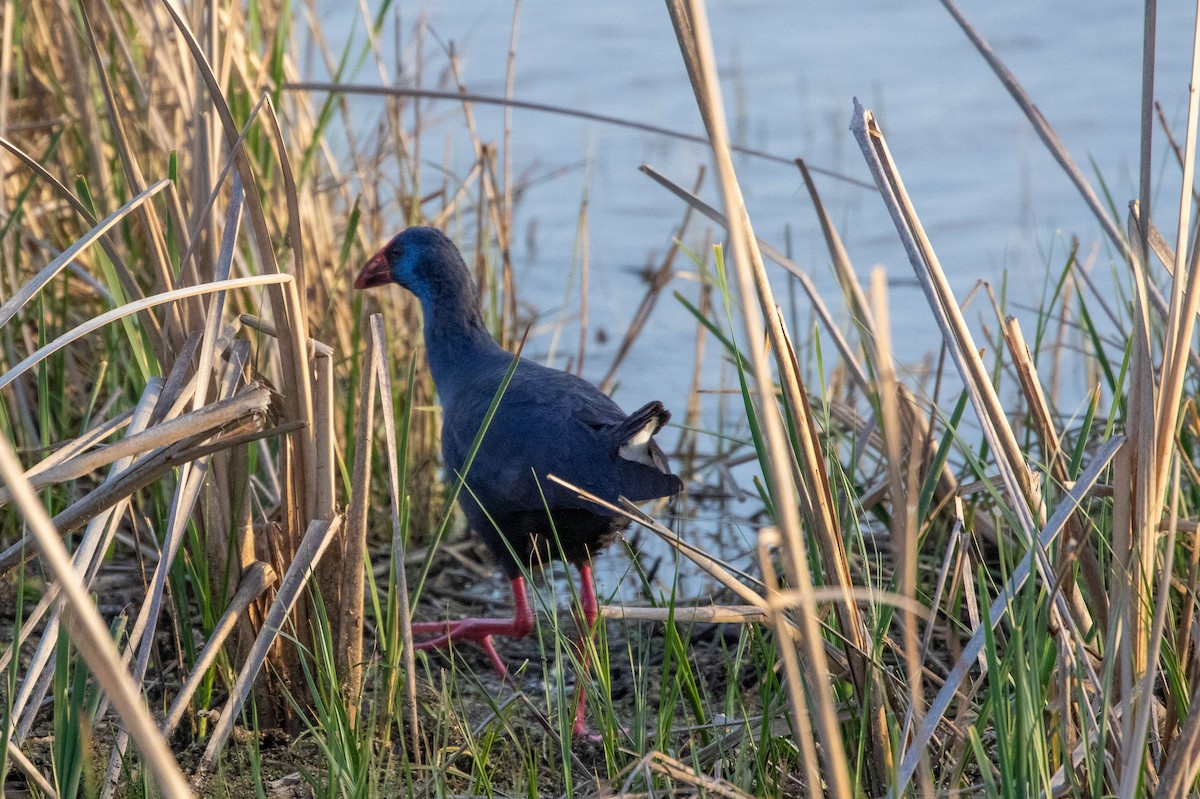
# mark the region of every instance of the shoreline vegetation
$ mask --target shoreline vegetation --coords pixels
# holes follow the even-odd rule
[[[531,640],[501,645],[513,675],[502,683],[477,652],[414,653],[410,620],[503,609],[503,590],[454,508],[462,480],[439,469],[437,401],[422,356],[418,306],[399,292],[355,295],[352,273],[401,222],[447,229],[476,273],[488,328],[513,352],[529,335],[511,251],[524,177],[513,174],[511,112],[569,113],[669,136],[695,137],[586,109],[556,109],[512,97],[520,3],[515,6],[505,97],[468,93],[452,48],[435,71],[420,22],[405,34],[419,68],[404,73],[379,42],[399,25],[390,1],[361,19],[368,42],[331,53],[310,9],[277,0],[225,3],[38,1],[0,4],[0,700],[0,792],[18,796],[779,796],[1189,796],[1200,772],[1200,667],[1195,629],[1200,566],[1196,320],[1200,287],[1193,178],[1200,97],[1191,90],[1185,131],[1171,131],[1155,105],[1155,2],[1147,1],[1138,198],[1115,198],[1093,188],[1030,97],[951,0],[941,0],[1076,187],[1108,245],[1106,269],[1080,263],[1076,249],[1046,265],[1050,279],[1032,329],[1024,329],[987,288],[994,315],[973,331],[945,277],[876,114],[854,101],[850,127],[941,334],[927,374],[914,378],[895,358],[885,275],[857,271],[818,190],[837,176],[797,160],[841,295],[823,297],[802,268],[756,237],[741,197],[703,0],[665,3],[713,153],[714,203],[703,201],[704,171],[687,188],[647,165],[642,171],[673,193],[680,216],[601,384],[609,391],[660,302],[678,302],[695,320],[695,336],[672,351],[694,375],[671,456],[688,489],[672,506],[623,507],[638,531],[673,548],[676,574],[638,555],[635,536],[622,543],[644,602],[606,604],[589,653],[574,645],[570,581],[549,574],[533,594],[538,623]],[[749,536],[745,561],[727,562],[687,534],[706,515]],[[1098,381],[1079,411],[1058,407],[1065,359],[1082,359]],[[574,673],[591,661],[587,698],[598,742],[572,740]],[[806,296],[816,333],[799,340],[779,309],[784,285]],[[577,368],[589,335],[586,231],[578,258],[578,334]],[[464,165],[426,124],[453,114],[473,156]],[[695,570],[720,588],[703,604],[675,595],[679,570]],[[1183,176],[1178,203],[1161,200],[1152,178],[1165,151]],[[699,398],[710,393],[741,414],[737,427],[708,429]],[[297,67],[298,21],[331,80],[315,83]],[[480,134],[472,109],[482,102],[504,105],[505,127],[496,141]],[[365,89],[352,78],[373,66],[386,85]],[[762,510],[734,518],[730,500],[744,495]]]

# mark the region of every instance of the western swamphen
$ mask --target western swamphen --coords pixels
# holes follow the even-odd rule
[[[652,438],[670,418],[661,402],[651,402],[629,416],[593,385],[573,375],[520,359],[469,469],[459,500],[471,528],[480,535],[511,581],[515,605],[513,619],[474,619],[413,624],[414,634],[437,636],[417,644],[420,649],[443,648],[463,640],[479,643],[502,678],[507,672],[492,643],[492,636],[525,637],[535,624],[521,569],[562,557],[580,571],[581,649],[599,614],[589,558],[629,524],[626,520],[546,478],[552,474],[614,504],[620,496],[636,502],[676,495],[683,488],[679,478],[670,473],[664,453]],[[359,290],[396,282],[416,296],[422,306],[427,360],[443,407],[442,451],[448,481],[462,473],[470,447],[515,358],[494,342],[484,325],[474,282],[457,248],[442,232],[428,227],[412,227],[399,234],[364,265],[353,286]],[[579,677],[574,731],[577,736],[584,732],[584,676]]]

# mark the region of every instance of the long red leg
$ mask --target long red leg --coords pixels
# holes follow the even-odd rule
[[[576,678],[577,695],[575,717],[573,727],[573,736],[578,738],[587,736],[586,721],[586,685],[591,666],[590,649],[590,639],[598,617],[598,604],[591,566],[587,561],[576,565],[580,575],[580,605],[581,615],[576,614],[576,621],[579,628],[579,639],[581,668]]]
[[[415,643],[414,647],[419,650],[443,649],[463,641],[472,641],[478,644],[489,657],[496,672],[503,679],[507,674],[507,667],[496,651],[492,642],[492,636],[499,635],[517,639],[527,636],[533,630],[534,618],[523,576],[518,576],[511,581],[514,600],[514,615],[512,619],[472,618],[439,622],[418,622],[412,624],[413,635],[436,635],[437,637]]]

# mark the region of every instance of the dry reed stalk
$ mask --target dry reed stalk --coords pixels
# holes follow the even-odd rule
[[[708,624],[766,624],[770,621],[766,610],[755,607],[719,605],[696,607],[631,607],[602,604],[599,608],[601,617],[612,620],[631,621],[671,622],[685,625],[701,623]]]
[[[316,519],[311,522],[284,576],[263,622],[262,628],[251,649],[214,727],[209,742],[193,776],[193,783],[198,791],[202,792],[208,777],[228,738],[250,692],[254,680],[266,659],[268,651],[281,633],[305,586],[314,573],[327,547],[339,531],[342,523],[342,515],[336,515],[331,519]]]
[[[709,83],[700,72],[700,39],[688,41],[692,23],[684,20],[682,0],[668,0],[668,6],[701,113],[708,130],[725,198],[728,220],[698,200],[694,203],[683,189],[658,178],[644,166],[642,170],[729,230],[746,328],[768,441],[775,460],[781,458],[772,482],[779,497],[791,497],[790,485],[800,488],[800,499],[820,547],[827,582],[847,588],[852,582],[841,536],[832,507],[833,499],[807,398],[765,272],[761,254],[767,251],[753,234],[732,167],[714,67],[708,71]],[[849,642],[847,649],[856,695],[868,705],[868,784],[882,790],[891,756],[885,749],[886,727],[878,692],[867,686],[876,679],[864,654],[869,648],[858,608],[850,601],[835,605],[841,630]],[[755,295],[764,319],[794,431],[802,450],[794,456],[784,439],[765,355],[757,343],[766,340],[752,301]],[[788,543],[789,569],[791,579],[811,582],[798,525],[790,501],[781,503],[781,528]],[[797,267],[791,272],[798,277],[852,372],[865,386],[866,378],[807,275]],[[839,775],[833,777],[834,795],[849,784],[841,781],[844,764],[830,765]],[[803,466],[795,469],[796,484],[791,473],[782,484],[779,477],[786,465]],[[832,746],[832,739],[826,737],[836,725],[822,725],[824,746]],[[775,252],[771,258],[787,268],[792,262]],[[825,673],[815,662],[808,667],[818,673]],[[799,695],[792,695],[794,708]]]
[[[115,524],[109,524],[122,516],[121,511],[94,517],[89,523],[89,529],[81,539],[73,556],[75,568],[84,570],[85,574],[93,575],[98,565],[97,552],[103,553],[111,541],[111,533],[115,532]],[[52,584],[39,600],[34,610],[27,614],[21,629],[10,646],[0,657],[0,671],[6,669],[13,654],[19,650],[44,615],[56,601],[60,590],[57,585]],[[145,426],[162,387],[161,379],[153,379],[147,383],[137,406],[119,417],[127,421],[126,437],[139,433]],[[122,459],[112,465],[105,483],[111,481],[115,475],[130,465],[131,459]],[[57,627],[58,610],[55,610],[46,628]],[[14,701],[9,709],[12,717],[19,717],[18,702]],[[98,424],[95,429],[102,430],[112,427],[107,424]],[[88,436],[81,436],[80,440],[97,443]],[[104,536],[98,537],[96,532],[108,531]],[[59,452],[73,448],[65,445]],[[26,542],[32,548],[32,538]],[[36,654],[32,662],[37,663]]]
[[[873,364],[877,363],[875,324],[866,298],[844,245],[824,205],[808,167],[801,159],[797,162],[815,211],[843,296],[856,324],[861,330],[859,337],[868,362]],[[902,384],[897,384],[900,395],[905,401],[902,405],[909,423],[913,427],[912,444],[907,449],[912,460],[920,462],[916,456],[918,442],[922,444],[925,463],[932,463],[936,454],[937,445],[933,438],[934,423],[929,414],[924,412]],[[958,480],[948,463],[942,464],[934,491],[930,514],[931,518],[941,508],[949,506],[959,487]],[[853,362],[851,372],[862,389],[869,394],[872,389],[865,376],[865,370]],[[991,529],[980,529],[986,536],[991,534]]]
[[[1151,584],[1156,532],[1161,514],[1156,497],[1154,460],[1156,455],[1155,372],[1152,344],[1153,337],[1147,290],[1150,278],[1141,262],[1139,247],[1130,253],[1130,265],[1134,286],[1128,386],[1126,390],[1126,433],[1132,442],[1115,461],[1112,527],[1111,600],[1106,640],[1116,661],[1113,693],[1120,699],[1127,697],[1146,668],[1148,621],[1144,609],[1149,606],[1144,589]]]
[[[124,438],[120,442],[83,453],[49,468],[32,467],[26,477],[36,490],[82,477],[115,461],[126,459],[205,432],[216,433],[231,422],[266,413],[271,401],[271,392],[266,388],[252,384],[232,397],[206,405],[197,410]],[[12,501],[11,490],[0,488],[0,507]]]
[[[335,507],[335,473],[337,466],[335,458],[334,401],[335,391],[333,358],[326,356],[311,359],[313,383],[315,438],[315,465],[316,477],[315,518],[331,518]],[[318,575],[318,583],[322,597],[329,607],[337,608],[342,605],[341,592],[349,587],[344,580],[344,570],[350,566],[344,560],[344,545],[336,547],[326,555]],[[341,638],[338,630],[343,622],[342,618],[332,618],[334,640]]]
[[[336,670],[342,678],[351,727],[356,727],[362,684],[363,628],[365,594],[364,589],[367,530],[367,512],[370,499],[376,381],[377,377],[374,353],[375,339],[368,334],[366,351],[361,362],[358,392],[359,407],[356,421],[354,458],[345,534],[342,540],[342,589],[335,642]]]
[[[576,357],[575,372],[577,376],[583,376],[588,330],[588,306],[590,262],[590,239],[588,223],[588,196],[585,188],[579,216],[578,227],[580,266],[580,292],[578,349]]]
[[[1174,271],[1171,287],[1170,309],[1164,334],[1162,367],[1155,421],[1154,480],[1150,487],[1155,508],[1162,508],[1167,488],[1167,477],[1176,436],[1184,381],[1192,348],[1197,311],[1200,307],[1200,246],[1194,246],[1188,258],[1188,237],[1192,203],[1192,187],[1196,157],[1196,139],[1200,122],[1200,7],[1196,12],[1193,39],[1191,78],[1188,89],[1188,107],[1187,128],[1184,144],[1184,164],[1178,213]]]
[[[107,508],[155,482],[165,474],[188,462],[222,450],[278,435],[285,435],[299,429],[302,423],[294,422],[262,431],[261,419],[252,418],[212,440],[209,433],[186,439],[148,454],[92,492],[88,493],[54,517],[55,527],[64,535],[73,531]],[[0,553],[0,577],[15,566],[32,558],[37,553],[28,545],[32,539],[24,538]]]
[[[879,416],[885,441],[887,479],[890,492],[890,530],[898,575],[899,594],[915,602],[918,575],[919,525],[917,506],[920,490],[917,471],[920,458],[903,455],[907,443],[911,442],[908,427],[902,422],[898,384],[892,358],[886,272],[881,266],[872,271],[870,288],[871,314]],[[924,713],[924,697],[917,618],[911,611],[902,609],[900,613],[902,644],[899,653],[905,667],[910,703],[905,715],[902,741],[914,724],[919,726]],[[932,794],[932,778],[927,758],[923,758],[919,768],[920,793],[926,797]]]
[[[1065,487],[1071,481],[1067,460],[1035,367],[1018,320],[1011,316],[1003,319],[1001,330],[1031,418],[1033,428],[1040,442],[1044,461],[1049,466],[1050,474],[1056,484]],[[1064,573],[1071,561],[1078,559],[1088,590],[1088,605],[1076,608],[1077,618],[1090,618],[1092,610],[1097,614],[1096,623],[1101,629],[1107,626],[1107,593],[1098,559],[1087,534],[1082,516],[1072,516],[1068,522],[1061,550],[1060,572]],[[1067,593],[1078,603],[1082,603],[1082,597],[1068,588]]]
[[[34,474],[31,483],[38,487],[56,483],[55,474],[67,474],[61,479],[75,479],[118,458],[122,458],[153,449],[152,453],[113,474],[95,491],[87,495],[55,517],[57,527],[65,534],[91,518],[85,508],[96,508],[97,513],[147,483],[143,481],[121,495],[131,477],[138,472],[145,474],[149,466],[162,464],[171,469],[187,461],[177,456],[221,432],[232,423],[260,425],[270,403],[270,391],[252,384],[233,398],[208,406],[208,412],[198,411],[179,418],[183,423],[175,425],[167,421],[144,432],[134,434],[95,453],[86,453],[53,469]],[[0,553],[0,575],[24,558],[20,556],[32,539],[27,536]],[[0,489],[0,502],[8,502],[10,498],[8,489]],[[157,432],[169,425],[168,432],[163,436]],[[166,469],[156,469],[153,473],[157,475]],[[116,458],[106,457],[115,450]],[[132,446],[124,443],[137,439]]]
[[[977,348],[934,252],[921,227],[873,114],[856,102],[851,127],[889,211],[957,369],[971,397],[990,444],[994,448],[1005,484],[1013,497],[1024,497],[1026,501],[1017,503],[1014,509],[1027,541],[1034,526],[1033,512],[1041,509],[1032,501],[1033,491],[1024,457],[1008,422]]]
[[[312,519],[316,510],[316,475],[312,393],[307,362],[303,356],[302,305],[291,277],[280,272],[254,172],[244,149],[236,146],[239,135],[219,81],[212,71],[208,59],[185,21],[171,2],[165,2],[164,7],[192,56],[191,62],[208,90],[210,109],[215,111],[234,160],[239,177],[246,188],[246,207],[262,267],[271,276],[286,278],[290,287],[273,285],[268,294],[279,331],[280,365],[285,385],[292,389],[282,396],[289,420],[304,420],[307,424],[295,437],[297,445],[288,462],[295,461],[291,489],[299,501],[287,503],[289,530],[298,531],[303,525],[302,518],[306,510]],[[293,248],[301,247],[301,241],[292,241]]]
[[[115,704],[125,727],[133,737],[164,795],[189,798],[191,793],[168,746],[156,728],[143,702],[138,688],[122,665],[120,656],[99,614],[86,591],[47,513],[23,474],[21,465],[7,440],[0,436],[0,476],[14,495],[15,504],[24,517],[47,565],[61,586],[69,612],[64,618],[71,639],[111,701]]]
[[[1122,436],[1116,436],[1106,441],[1093,456],[1088,465],[1057,507],[1038,537],[1037,546],[1029,548],[990,607],[989,622],[993,629],[1002,620],[1008,607],[1032,573],[1036,552],[1049,549],[1073,513],[1080,507],[1103,472],[1127,440]],[[956,693],[983,649],[985,641],[985,628],[978,624],[930,707],[924,722],[909,741],[906,753],[898,768],[897,779],[889,793],[891,797],[902,796],[924,755],[924,750],[944,717]]]
[[[407,499],[402,492],[408,486],[401,486],[399,476],[399,457],[392,400],[392,382],[387,357],[388,353],[382,315],[373,313],[369,321],[372,352],[374,356],[371,366],[376,372],[385,432],[384,443],[387,456],[392,530],[392,566],[397,593],[396,610],[397,617],[392,620],[401,632],[410,741],[410,758],[417,762],[421,759],[420,736],[416,697],[417,675],[412,634],[407,577],[404,567],[401,510]],[[393,668],[387,684],[386,702],[389,709],[394,693],[394,681],[397,675]],[[413,372],[410,368],[409,379],[413,380]]]
[[[707,14],[701,1],[668,0],[667,5],[712,150],[730,224],[730,240],[758,399],[769,447],[770,483],[774,488],[788,579],[801,595],[798,607],[805,667],[817,682],[809,695],[826,766],[823,779],[833,797],[849,797],[850,783],[841,731],[825,680],[829,674],[821,636],[798,509],[791,501],[798,490],[819,541],[841,544],[824,479],[822,450],[811,440],[812,426],[798,373],[792,370],[779,316],[733,167]],[[780,417],[765,347],[767,337],[772,343],[784,395],[794,417],[793,425],[813,481],[805,486],[793,482],[792,455]],[[805,700],[797,649],[788,640],[783,612],[774,615],[794,718],[802,732],[809,726],[809,703]],[[800,743],[810,786],[820,785],[814,740],[803,734]],[[842,618],[842,630],[851,638],[862,635],[853,604],[844,606],[849,616]],[[860,698],[865,698],[865,662],[854,674]],[[837,576],[847,569],[844,557],[823,564]],[[764,326],[756,326],[755,298]],[[850,585],[850,579],[834,579],[835,584]]]
[[[200,498],[206,479],[210,478],[211,455],[184,464],[180,471],[169,513],[164,540],[149,588],[128,638],[128,651],[137,651],[132,671],[135,680],[141,682],[149,665],[169,572],[184,538],[188,524]],[[206,316],[207,321],[201,342],[196,367],[196,389],[193,395],[195,408],[202,408],[207,401],[209,377],[220,368],[220,381],[215,393],[217,401],[232,395],[244,378],[243,363],[234,358],[222,366],[216,362],[216,337],[224,315],[224,291],[212,294]],[[215,272],[218,280],[227,278],[231,268],[234,244],[240,227],[242,194],[240,184],[235,180]],[[108,768],[101,790],[101,799],[109,799],[116,789],[128,739],[127,735],[119,732],[110,755]]]
[[[649,530],[723,586],[747,602],[750,607],[747,612],[761,612],[773,625],[776,621],[768,615],[769,599],[757,592],[766,590],[766,584],[729,564],[713,558],[700,548],[685,541],[676,533],[642,511],[633,503],[623,499],[619,507],[553,474],[548,474],[549,480],[575,492],[579,497],[615,513]],[[862,591],[852,586],[848,593],[843,587],[812,589],[816,601],[829,602],[859,601],[869,603],[877,601],[879,596],[892,596],[885,593]],[[783,621],[789,638],[796,642],[801,634],[796,622],[785,614]],[[828,656],[836,659],[839,671],[849,667],[842,652],[829,646]],[[792,599],[794,592],[782,591],[779,593]]]
[[[856,102],[851,127],[886,204],[957,369],[974,407],[987,441],[994,451],[1002,484],[1014,501],[1011,506],[1021,539],[1035,550],[1037,568],[1044,585],[1055,584],[1053,569],[1045,554],[1036,547],[1036,528],[1044,523],[1045,510],[1038,485],[1033,478],[972,337],[935,253],[917,216],[873,114]],[[1082,602],[1069,602],[1056,593],[1052,613],[1061,613],[1070,625],[1072,634],[1078,641],[1090,626],[1090,618],[1075,616],[1075,609],[1085,607]]]

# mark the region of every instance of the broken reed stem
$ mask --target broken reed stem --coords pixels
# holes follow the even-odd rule
[[[1037,568],[1045,586],[1054,585],[1057,581],[1046,553],[1037,547],[1036,529],[1044,525],[1045,511],[1038,482],[1034,481],[1012,428],[933,248],[925,233],[873,114],[855,100],[851,127],[892,219],[974,408],[986,439],[993,450],[1002,484],[1016,501],[1010,505],[1022,543],[1032,548]],[[1090,625],[1090,618],[1076,616],[1075,608],[1083,606],[1080,602],[1070,603],[1055,591],[1051,613],[1061,614],[1079,644]]]
[[[260,633],[254,642],[213,730],[208,744],[192,779],[197,788],[202,791],[208,776],[230,735],[252,688],[253,682],[266,659],[269,649],[280,634],[302,591],[317,567],[327,547],[340,530],[343,520],[342,515],[335,515],[331,520],[317,519],[311,521],[297,549],[264,620]]]
[[[116,443],[80,455],[50,469],[32,468],[26,477],[36,490],[59,483],[79,478],[115,461],[147,452],[204,433],[215,433],[231,422],[251,416],[265,414],[271,402],[270,390],[253,383],[234,397],[206,405],[196,411],[156,425],[143,432],[128,436]],[[11,490],[0,488],[0,507],[11,501]]]
[[[160,729],[164,736],[171,736],[183,717],[192,697],[220,653],[225,640],[234,629],[237,621],[246,610],[277,578],[275,571],[265,563],[257,561],[241,575],[236,592],[225,612],[215,625],[188,676],[160,724]]]

